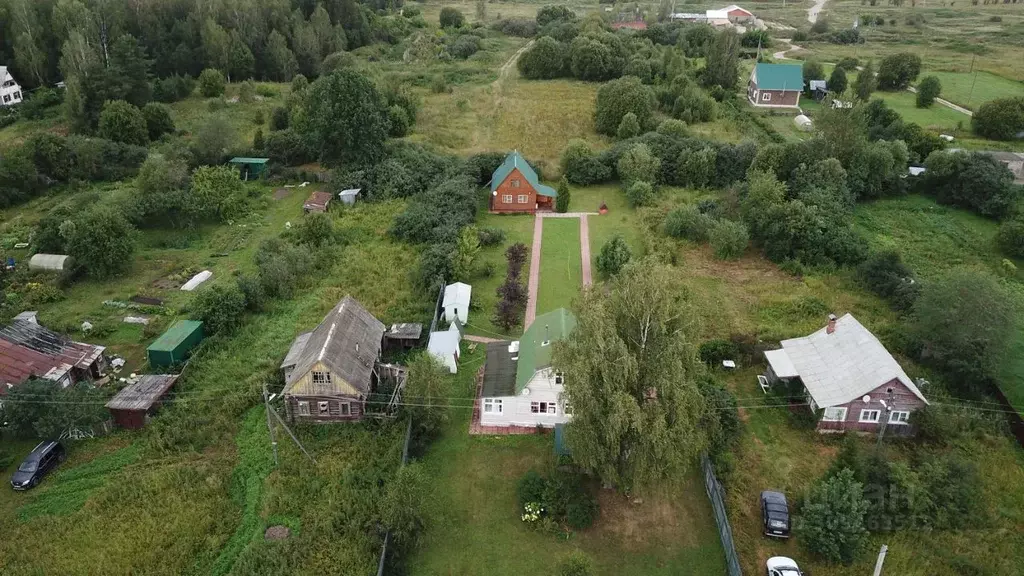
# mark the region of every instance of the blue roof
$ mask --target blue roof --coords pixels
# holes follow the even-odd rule
[[[502,164],[496,169],[492,175],[491,184],[491,192],[496,191],[498,187],[514,169],[518,168],[523,175],[536,191],[538,194],[551,197],[557,197],[557,192],[553,188],[540,183],[539,179],[536,173],[526,160],[515,150],[507,155]]]
[[[758,63],[755,68],[756,83],[759,90],[790,90],[801,91],[804,87],[801,64],[780,64]]]

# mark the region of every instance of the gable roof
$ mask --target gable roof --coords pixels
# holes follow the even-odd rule
[[[736,11],[740,11],[753,17],[753,13],[737,5],[733,4],[725,7],[720,10],[729,13]]]
[[[463,309],[468,309],[470,303],[472,286],[461,282],[456,282],[445,287],[442,305],[445,308],[453,306]]]
[[[31,377],[43,378],[49,376],[53,379],[58,379],[71,368],[69,364],[63,363],[58,359],[41,353],[21,345],[0,339],[0,396],[6,394],[10,385],[17,385],[23,383]]]
[[[754,73],[757,88],[761,90],[774,90],[801,91],[803,87],[802,64],[780,64],[758,63],[755,68]]]
[[[526,160],[522,157],[518,151],[516,150],[508,154],[502,164],[496,169],[492,175],[491,184],[491,192],[496,191],[498,186],[502,183],[514,169],[518,169],[536,191],[539,194],[551,197],[557,197],[557,192],[553,188],[540,183],[539,179],[536,173]]]
[[[26,320],[16,320],[7,325],[0,328],[0,338],[10,343],[19,345],[54,359],[58,363],[65,363],[81,369],[87,369],[98,359],[105,349],[101,346],[74,341],[35,322]]]
[[[830,335],[825,327],[805,337],[785,340],[781,342],[785,354],[816,404],[821,408],[846,404],[895,379],[923,401],[927,401],[915,384],[877,338],[849,313],[837,319],[834,332]],[[778,361],[769,356],[769,361],[774,367]]]
[[[517,362],[512,359],[512,354],[509,349],[513,342],[507,341],[487,342],[486,351],[485,368],[481,392],[481,397],[489,397],[512,396],[516,393]]]
[[[316,364],[321,362],[343,381],[362,393],[369,393],[374,363],[379,354],[385,326],[364,308],[360,303],[347,294],[328,314],[309,336],[302,350],[297,353],[295,359],[295,368],[289,377],[283,394],[291,394],[296,385]],[[336,378],[332,378],[332,383],[338,382]]]
[[[566,338],[576,326],[576,318],[565,308],[560,308],[537,317],[524,333],[519,342],[519,355],[516,369],[515,390],[516,394],[521,393],[536,372],[551,365],[551,359],[552,343]]]

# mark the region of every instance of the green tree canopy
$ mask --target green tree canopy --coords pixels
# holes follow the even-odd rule
[[[908,51],[887,55],[879,64],[878,75],[878,87],[883,90],[905,90],[918,76],[921,69],[921,57]]]
[[[931,106],[934,101],[941,93],[941,84],[939,78],[933,75],[929,75],[922,79],[917,86],[916,103],[917,107],[922,108]]]
[[[100,115],[99,128],[99,135],[104,138],[123,143],[145,146],[149,140],[147,123],[142,111],[133,105],[122,100],[107,101]]]
[[[604,483],[629,492],[658,479],[678,475],[687,469],[707,443],[698,425],[704,404],[697,388],[699,369],[695,356],[696,314],[684,290],[673,278],[673,270],[648,258],[626,266],[610,283],[608,292],[586,291],[574,306],[579,324],[567,340],[555,344],[553,365],[565,373],[565,391],[573,405],[574,417],[567,427],[567,441],[577,465],[601,478]]]
[[[440,13],[439,23],[442,28],[460,28],[464,24],[465,18],[461,11],[452,7],[443,7]]]
[[[864,518],[869,506],[863,497],[862,484],[854,479],[853,471],[846,469],[821,481],[812,488],[802,508],[796,531],[806,548],[828,561],[851,564],[866,544],[867,531],[864,525]]]
[[[740,48],[739,37],[734,29],[730,28],[719,33],[708,51],[705,71],[703,78],[705,86],[717,85],[727,90],[731,90],[736,87],[739,74],[738,59]]]
[[[982,104],[972,117],[972,128],[975,133],[986,138],[1001,140],[1011,140],[1024,131],[1024,96],[1008,98],[1002,98],[989,101]]]
[[[330,166],[349,164],[368,164],[381,159],[384,154],[384,146],[389,129],[386,103],[377,88],[367,77],[353,70],[343,69],[319,79],[311,85],[307,99],[305,121],[301,129],[315,148],[321,150],[321,161]]]
[[[853,89],[858,99],[866,103],[870,99],[871,95],[877,88],[877,80],[874,65],[872,61],[868,61],[863,68],[858,74],[853,85]]]
[[[621,235],[616,235],[603,245],[598,255],[596,262],[596,267],[599,273],[606,278],[613,276],[619,273],[624,266],[631,260],[632,253],[628,245]]]
[[[611,136],[615,136],[624,116],[629,113],[634,113],[641,127],[649,126],[654,109],[654,97],[652,91],[641,83],[637,77],[624,77],[606,83],[599,88],[596,101],[595,112],[595,119],[596,129],[599,133]]]
[[[68,253],[78,265],[82,266],[89,278],[104,279],[118,275],[130,269],[135,248],[135,229],[120,210],[100,204],[88,210],[77,218],[71,221],[72,225],[66,228],[62,227],[62,233],[66,232],[67,247]]]
[[[844,93],[849,85],[846,70],[843,68],[837,66],[831,74],[827,83],[828,90],[834,94],[840,95]]]

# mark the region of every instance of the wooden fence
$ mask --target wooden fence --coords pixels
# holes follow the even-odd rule
[[[737,553],[735,549],[731,527],[728,520],[724,500],[724,490],[715,475],[713,467],[706,454],[701,457],[701,464],[706,491],[711,502],[721,542],[726,556],[728,576],[742,576],[741,570]]]

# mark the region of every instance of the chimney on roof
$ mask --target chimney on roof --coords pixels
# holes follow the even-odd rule
[[[835,314],[830,314],[826,330],[827,334],[833,334],[836,329],[836,323],[837,319]]]

